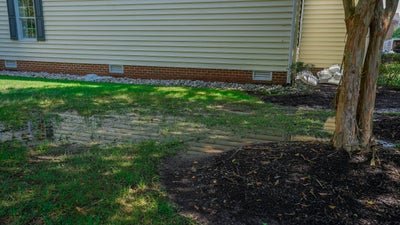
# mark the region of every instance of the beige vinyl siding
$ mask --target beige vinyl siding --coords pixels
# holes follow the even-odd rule
[[[317,68],[323,68],[328,67],[334,64],[340,64],[342,60],[345,41],[346,28],[345,27],[344,17],[343,0],[305,0],[302,31],[298,61],[314,64]]]
[[[43,4],[46,35],[46,42],[33,42],[11,41],[9,36],[6,0],[0,0],[0,59],[79,63],[102,64],[114,64],[156,66],[169,66],[202,68],[286,71],[288,66],[292,18],[293,0],[213,0],[107,0],[43,0]]]

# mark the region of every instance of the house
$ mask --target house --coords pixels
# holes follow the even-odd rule
[[[393,38],[385,41],[383,47],[382,52],[385,53],[391,53],[395,52],[396,53],[400,53],[400,38]]]
[[[297,60],[308,64],[313,64],[316,70],[320,70],[331,66],[334,64],[341,64],[343,58],[344,48],[346,40],[346,29],[344,19],[343,0],[304,0],[302,9],[301,26],[299,31],[300,35],[300,40],[298,46],[298,55]]]
[[[290,66],[296,60],[313,64],[320,69],[341,62],[345,38],[342,0],[112,0],[0,0],[0,70],[10,70],[44,72],[78,74],[83,75],[91,73],[121,77],[164,79],[183,79],[251,83],[276,83],[285,84],[290,82]]]
[[[400,14],[398,13],[397,12],[394,16],[394,17],[388,31],[387,32],[385,40],[386,38],[386,40],[391,39],[393,35],[395,30],[399,27],[400,18]]]

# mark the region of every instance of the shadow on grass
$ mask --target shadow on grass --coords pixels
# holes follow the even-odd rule
[[[137,145],[132,145],[104,148],[93,146],[89,147],[74,145],[57,146],[45,145],[36,148],[28,149],[16,142],[0,143],[0,158],[1,162],[0,173],[0,224],[190,224],[188,220],[179,216],[170,204],[159,184],[158,165],[161,158],[174,153],[182,147],[180,143],[172,142],[162,144],[153,142],[147,142]]]
[[[283,107],[271,104],[266,104],[244,93],[234,91],[177,87],[168,87],[141,85],[136,85],[67,81],[9,77],[0,77],[0,122],[14,129],[24,128],[29,120],[33,120],[39,115],[44,117],[58,112],[75,111],[84,116],[99,115],[109,113],[123,114],[128,113],[150,116],[158,115],[169,116],[179,116],[188,121],[205,125],[209,128],[229,131],[238,134],[266,134],[314,135],[320,137],[326,137],[331,135],[323,130],[323,125],[330,113],[319,111],[311,113],[305,111],[298,113],[287,107]]]
[[[73,110],[82,115],[88,115],[101,114],[109,111],[126,112],[127,110],[145,113],[170,113],[174,114],[193,113],[194,110],[203,109],[208,105],[246,102],[255,103],[257,100],[245,94],[239,92],[219,90],[175,87],[165,87],[141,85],[133,85],[102,83],[81,82],[75,81],[59,81],[39,79],[20,78],[4,76],[0,78],[0,121],[6,121],[11,124],[16,126],[20,126],[30,118],[32,113],[42,113],[72,111]]]

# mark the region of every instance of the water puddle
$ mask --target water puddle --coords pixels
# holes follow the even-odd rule
[[[211,153],[225,151],[246,144],[261,143],[271,141],[277,141],[288,140],[288,138],[280,132],[271,135],[257,134],[237,134],[227,129],[211,129],[202,124],[187,121],[183,118],[177,117],[153,116],[147,116],[131,114],[121,115],[99,115],[87,117],[82,116],[75,112],[65,112],[52,115],[45,118],[41,116],[35,116],[34,120],[27,122],[24,127],[18,130],[8,130],[0,123],[0,141],[10,141],[15,140],[22,141],[31,145],[43,141],[50,141],[56,144],[97,144],[102,145],[132,143],[139,143],[148,140],[164,141],[167,140],[180,140],[186,142],[190,147],[189,151]]]
[[[395,148],[396,146],[395,144],[387,141],[377,139],[373,140],[375,141],[379,144],[384,148]]]
[[[385,108],[383,109],[375,109],[375,113],[400,113],[400,108]]]

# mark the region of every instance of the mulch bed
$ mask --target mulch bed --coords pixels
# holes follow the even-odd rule
[[[301,93],[282,95],[266,95],[259,93],[254,93],[249,92],[249,94],[253,95],[268,103],[272,103],[285,106],[302,107],[306,108],[323,109],[334,109],[334,99],[337,87],[336,85],[322,84],[314,88],[314,90],[310,93]]]
[[[281,224],[299,225],[348,224],[400,224],[400,153],[389,150],[379,150],[379,166],[370,167],[370,157],[353,156],[351,160],[348,155],[336,152],[328,143],[290,142],[288,143],[271,143],[248,146],[213,157],[198,161],[187,162],[171,158],[168,164],[174,165],[174,169],[164,170],[163,178],[168,191],[171,195],[174,202],[201,224],[266,224],[270,225]]]
[[[375,117],[373,129],[373,133],[376,138],[394,143],[395,144],[400,144],[400,115],[398,114],[377,114]]]
[[[253,95],[259,98],[265,102],[277,104],[285,106],[302,107],[318,109],[334,109],[334,98],[336,93],[337,85],[320,84],[310,93],[306,94],[302,93],[291,94],[285,95],[276,95],[268,96],[258,93],[253,93],[249,92],[249,94]],[[400,108],[400,90],[391,88],[384,87],[380,87],[377,91],[376,102],[375,108],[380,109],[384,108],[387,109]]]
[[[373,147],[376,152],[376,166],[371,166],[372,153],[350,156],[342,152],[335,151],[330,143],[314,142],[283,142],[281,143],[269,143],[245,146],[219,155],[195,159],[181,155],[166,159],[161,169],[163,182],[172,200],[183,214],[189,215],[200,224],[222,224],[297,225],[351,224],[364,225],[400,225],[400,149],[385,149],[378,145]],[[327,85],[332,91],[318,92],[304,95],[300,94],[283,98],[279,96],[262,98],[264,101],[284,105],[322,109],[330,109],[335,87]],[[377,138],[400,144],[400,116],[396,114],[386,114],[378,113],[374,120],[374,133]],[[400,90],[379,89],[376,105],[378,109],[400,108]]]
[[[249,93],[258,97],[265,102],[288,106],[299,107],[309,109],[334,109],[334,99],[337,87],[336,85],[321,84],[314,88],[313,92],[306,94],[301,93],[295,94],[271,96],[262,95],[258,93]],[[374,128],[373,132],[376,138],[398,144],[400,143],[400,114],[392,115],[384,113],[375,113]],[[384,87],[379,87],[377,93],[375,107],[378,111],[387,111],[389,112],[396,108],[400,113],[400,90]]]

